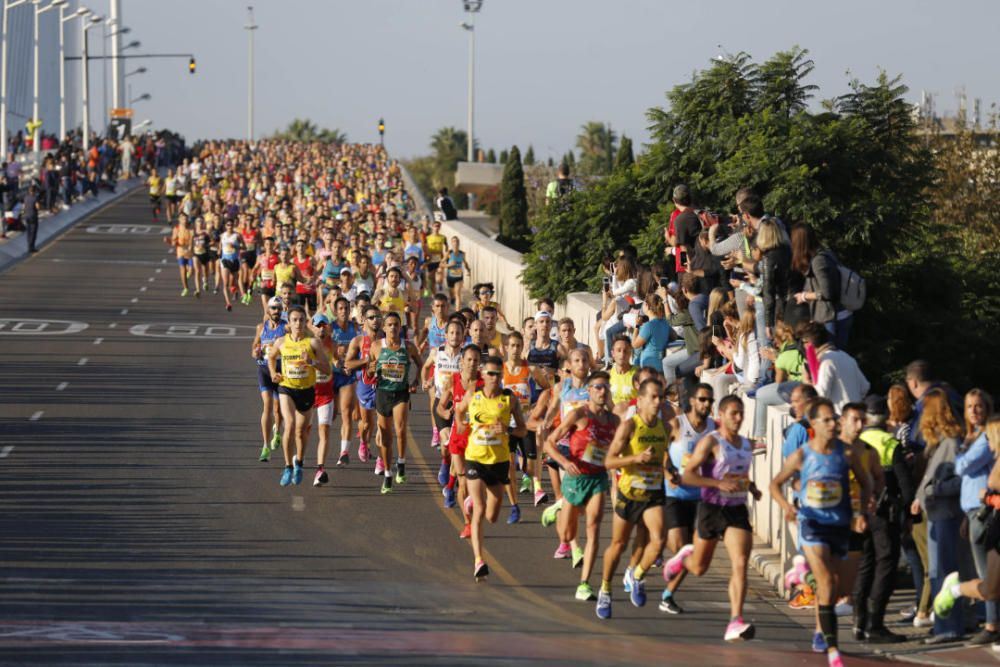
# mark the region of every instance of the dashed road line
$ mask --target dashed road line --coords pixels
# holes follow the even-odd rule
[[[131,301],[131,303],[136,303],[140,300],[137,298],[132,298]]]
[[[151,276],[147,281],[151,283],[155,281],[155,277],[153,277]]]
[[[158,268],[154,271],[158,274],[162,272],[162,268]]]
[[[7,458],[16,446],[12,445],[5,445],[0,451],[0,458]]]
[[[291,508],[295,511],[305,511],[305,501],[303,496],[293,496]]]
[[[83,357],[78,361],[77,365],[80,366],[84,366],[88,363],[89,359],[85,357]]]
[[[146,287],[148,286],[142,286],[139,291],[142,292],[146,292],[148,288]]]
[[[112,329],[116,328],[118,323],[117,322],[113,322],[108,325],[108,328]]]
[[[99,345],[103,342],[104,338],[102,337],[97,337],[93,342],[94,345]]]
[[[44,411],[37,411],[29,417],[29,421],[37,421],[41,418],[44,413]]]
[[[120,314],[123,315],[127,315],[129,311],[127,308],[125,308],[121,310]]]
[[[56,386],[55,391],[63,391],[68,387],[69,383],[64,381],[60,383]]]

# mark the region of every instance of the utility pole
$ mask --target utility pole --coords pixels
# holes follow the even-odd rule
[[[110,0],[109,16],[113,29],[111,40],[112,96],[112,107],[116,109],[124,106],[122,103],[123,63],[119,57],[121,49],[121,4],[121,0]]]
[[[247,140],[252,142],[254,137],[254,32],[258,27],[254,21],[253,6],[247,6],[248,18],[247,24],[244,27],[248,34],[248,119]]]

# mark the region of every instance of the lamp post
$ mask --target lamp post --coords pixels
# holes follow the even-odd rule
[[[253,6],[247,6],[248,18],[247,23],[244,27],[248,34],[248,121],[247,140],[252,142],[254,137],[254,40],[254,32],[258,27],[254,21]]]
[[[151,95],[148,93],[143,93],[139,97],[129,100],[129,105],[131,106],[137,102],[143,101],[147,101],[151,99]]]
[[[40,144],[39,103],[39,18],[41,14],[53,9],[60,8],[68,4],[68,0],[54,0],[48,5],[42,8],[40,0],[31,0],[34,7],[33,40],[33,97],[32,116],[33,130],[32,134],[33,140],[33,150],[36,164],[40,163],[41,148]]]
[[[90,15],[88,19],[81,23],[81,34],[82,56],[81,60],[82,100],[82,144],[85,154],[89,149],[90,144],[89,129],[89,79],[88,38],[87,31],[103,23],[103,16]]]
[[[474,162],[474,74],[475,52],[475,40],[474,19],[476,14],[481,10],[484,0],[463,0],[463,10],[469,14],[469,22],[463,22],[460,26],[469,33],[468,93],[467,123],[468,127],[467,144],[467,161]]]
[[[64,139],[67,133],[66,120],[65,87],[65,42],[64,27],[65,23],[75,19],[80,18],[88,14],[90,10],[84,7],[80,7],[73,13],[68,16],[64,15],[65,5],[61,5],[60,10],[59,33],[59,62],[60,84],[60,142]]]
[[[6,159],[8,143],[7,118],[7,41],[9,18],[9,10],[25,3],[29,0],[3,0],[2,35],[0,39],[0,158]]]

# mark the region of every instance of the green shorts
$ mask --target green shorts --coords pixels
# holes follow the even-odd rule
[[[561,486],[562,494],[565,500],[572,505],[577,507],[584,506],[592,496],[608,492],[611,487],[607,473],[601,473],[592,475],[564,475]]]

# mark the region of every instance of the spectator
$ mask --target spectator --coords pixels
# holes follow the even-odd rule
[[[675,381],[679,367],[697,357],[699,347],[698,332],[704,328],[704,316],[699,312],[697,306],[692,313],[692,300],[704,296],[695,293],[697,278],[689,274],[682,274],[680,290],[674,297],[677,308],[676,312],[671,305],[671,313],[668,319],[670,325],[684,339],[684,347],[667,354],[662,360],[662,369],[668,386]],[[696,312],[702,320],[702,327],[697,326],[694,316]]]
[[[829,339],[829,331],[818,323],[813,322],[803,327],[801,336],[803,342],[807,347],[807,360],[811,347],[817,362],[817,369],[809,368],[809,375],[814,378],[814,383],[820,396],[831,399],[839,413],[847,403],[862,401],[870,389],[870,384],[853,357],[836,347]]]
[[[714,336],[712,340],[718,350],[730,363],[720,372],[710,374],[707,380],[703,375],[702,380],[712,385],[716,397],[720,398],[730,393],[733,385],[739,385],[739,389],[745,390],[756,386],[760,376],[760,359],[755,330],[755,316],[753,308],[748,308],[739,319],[736,334],[730,339],[722,339]]]
[[[777,222],[773,220],[764,220],[760,225],[756,238],[757,248],[761,255],[757,267],[761,288],[761,299],[763,303],[764,322],[768,339],[771,340],[776,321],[782,318],[785,310],[785,304],[791,295],[788,290],[791,261],[791,249],[782,234]]]
[[[570,167],[564,162],[559,165],[557,172],[557,178],[547,184],[545,198],[548,205],[562,197],[576,190],[574,181],[571,176]]]
[[[672,199],[678,213],[673,219],[675,233],[672,239],[675,253],[677,273],[680,274],[690,269],[690,261],[694,254],[699,235],[702,230],[701,222],[692,207],[692,195],[687,185],[679,184],[673,190]]]
[[[612,343],[615,337],[623,333],[626,328],[620,317],[636,302],[637,272],[633,257],[623,251],[618,255],[618,260],[604,267],[607,274],[602,292],[602,310],[601,319],[595,322],[595,330],[598,334],[598,354],[604,357],[606,364],[610,364]]]
[[[759,441],[764,438],[766,431],[767,407],[788,403],[793,390],[803,382],[809,380],[804,357],[790,327],[779,319],[774,331],[774,342],[778,353],[762,351],[762,356],[772,355],[775,368],[774,382],[760,387],[754,395],[755,403],[754,438]]]
[[[667,345],[670,339],[670,327],[665,318],[666,313],[663,299],[655,293],[651,293],[646,297],[643,308],[644,314],[650,319],[641,325],[637,334],[633,340],[633,346],[638,357],[638,366],[647,367],[660,371],[662,367],[662,359]]]
[[[438,196],[434,203],[438,209],[443,215],[446,220],[458,220],[458,213],[453,201],[449,195],[447,188],[441,188],[438,193]]]
[[[806,224],[793,225],[791,240],[792,250],[792,268],[806,278],[803,291],[795,293],[794,297],[798,305],[809,305],[809,316],[812,321],[822,323],[830,333],[836,345],[841,349],[846,349],[853,316],[850,311],[840,308],[839,298],[840,292],[840,278],[839,263],[831,251],[820,247],[815,231]]]
[[[946,394],[956,420],[960,420],[963,413],[961,399],[953,389],[935,379],[930,364],[924,360],[916,360],[907,365],[905,372],[905,382],[911,394],[916,401],[911,419],[909,433],[910,442],[919,450],[923,450],[924,445],[920,423],[924,407],[923,397],[932,389],[941,388]]]
[[[22,220],[26,230],[29,253],[37,252],[36,244],[37,238],[39,217],[38,219],[39,192],[38,187],[32,184],[24,198],[21,212]]]
[[[135,155],[135,145],[132,140],[131,136],[126,136],[120,144],[121,158],[121,177],[125,179],[132,177],[132,162]]]
[[[708,294],[715,288],[721,286],[723,275],[721,260],[710,252],[709,231],[703,230],[699,233],[693,256],[690,259],[690,268],[689,272],[698,277],[697,289],[699,293]]]

